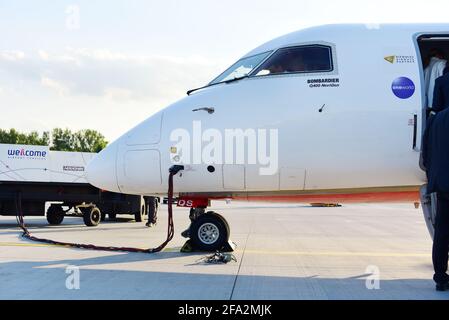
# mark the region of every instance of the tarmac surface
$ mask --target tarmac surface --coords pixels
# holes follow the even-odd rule
[[[220,299],[229,300],[264,299],[449,299],[449,292],[436,292],[432,281],[431,240],[425,225],[421,209],[415,209],[412,203],[348,205],[338,208],[315,208],[305,205],[225,202],[214,201],[211,209],[225,216],[231,225],[231,238],[238,246],[234,254],[238,261],[225,264],[205,264],[201,260],[207,253],[180,253],[179,249],[186,240],[179,235],[189,224],[188,209],[176,208],[174,214],[176,234],[164,252],[153,254],[94,251],[51,246],[32,242],[22,238],[14,217],[0,217],[0,299]],[[120,216],[117,222],[106,221],[93,228],[84,226],[81,218],[67,217],[61,226],[48,226],[45,217],[24,217],[33,235],[59,241],[145,248],[157,246],[166,239],[167,206],[161,205],[157,226],[148,229],[143,223],[135,223],[130,216]]]

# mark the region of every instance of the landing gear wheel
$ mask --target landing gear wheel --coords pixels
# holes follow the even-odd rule
[[[86,226],[97,226],[100,222],[101,218],[101,214],[100,210],[96,207],[90,207],[82,209],[83,217],[84,222]]]
[[[193,245],[196,249],[203,251],[214,251],[219,250],[229,241],[230,231],[229,226],[225,219],[220,215],[214,212],[208,212],[203,214],[193,221],[190,227],[190,238]]]
[[[48,221],[50,225],[60,225],[62,222],[64,218],[64,211],[61,205],[51,205],[48,209],[46,214],[47,220]]]
[[[135,220],[136,222],[140,222],[144,221],[145,209],[145,205],[142,205],[140,211],[141,212],[136,212],[135,215]]]

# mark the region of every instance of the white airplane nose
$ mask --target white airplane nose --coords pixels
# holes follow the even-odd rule
[[[109,191],[114,192],[120,192],[117,182],[116,166],[117,150],[117,143],[112,143],[104,149],[90,161],[86,169],[87,173],[87,179],[89,183],[96,187],[100,189]]]

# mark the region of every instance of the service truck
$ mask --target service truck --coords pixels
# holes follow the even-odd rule
[[[68,211],[82,215],[84,222],[87,226],[95,226],[108,215],[110,219],[115,219],[117,214],[133,214],[137,222],[143,221],[145,215],[155,216],[158,204],[158,198],[147,197],[103,191],[89,184],[86,178],[86,167],[89,161],[95,157],[96,153],[53,151],[47,146],[43,146],[8,144],[0,144],[0,215],[16,215],[20,209],[23,216],[44,216],[47,203],[46,217],[49,223],[53,225],[61,224]]]

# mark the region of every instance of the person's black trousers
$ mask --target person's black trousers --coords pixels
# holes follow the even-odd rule
[[[433,243],[432,258],[435,272],[434,279],[436,283],[443,283],[449,280],[449,276],[447,275],[448,263],[449,237],[449,193],[437,193],[437,210],[435,224],[434,242]]]

